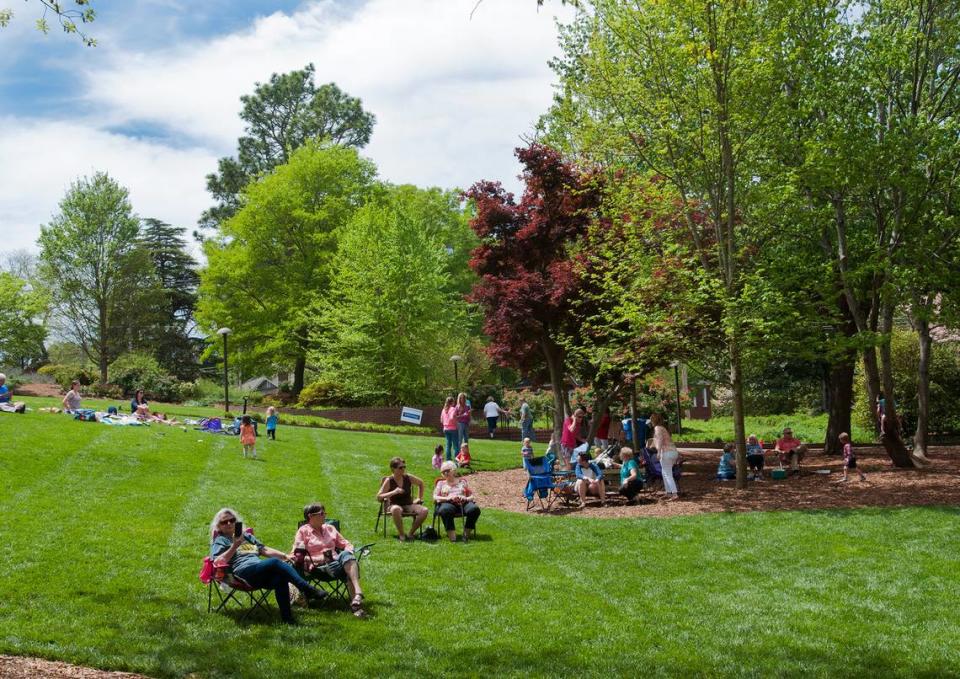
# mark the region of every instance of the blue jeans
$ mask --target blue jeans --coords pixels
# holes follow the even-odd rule
[[[246,567],[239,571],[235,571],[236,575],[246,581],[255,588],[273,589],[281,617],[285,621],[292,620],[289,590],[288,584],[293,584],[302,591],[311,589],[309,583],[301,577],[291,565],[277,558],[268,558]]]
[[[459,441],[461,444],[469,441],[469,430],[470,422],[463,423],[458,421],[457,425],[458,429]]]
[[[445,450],[446,460],[452,460],[459,451],[459,436],[457,430],[444,430],[444,433],[446,441],[446,452]]]
[[[526,438],[530,438],[531,442],[535,440],[535,436],[533,428],[533,424],[532,420],[527,422],[521,422],[521,439]]]

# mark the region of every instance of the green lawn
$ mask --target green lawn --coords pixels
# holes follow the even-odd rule
[[[0,415],[0,534],[5,553],[0,588],[0,653],[33,655],[157,676],[242,677],[385,676],[817,676],[960,676],[960,632],[955,611],[960,592],[960,512],[955,508],[710,515],[666,520],[602,520],[483,511],[479,539],[468,544],[402,544],[373,534],[376,483],[393,454],[406,456],[414,473],[433,479],[429,463],[434,438],[281,427],[278,442],[260,441],[261,461],[241,460],[238,439],[163,428],[110,428],[53,414]],[[362,572],[371,618],[358,621],[347,612],[324,609],[297,612],[302,624],[292,629],[272,622],[238,625],[230,616],[206,614],[206,590],[197,580],[212,515],[222,505],[234,506],[267,544],[287,550],[303,503],[322,500],[354,543],[377,542]],[[516,444],[477,440],[472,451],[481,468],[502,468],[516,463]]]

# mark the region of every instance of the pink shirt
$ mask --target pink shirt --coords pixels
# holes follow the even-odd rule
[[[444,431],[457,430],[457,409],[453,406],[442,409],[441,418],[442,427]]]
[[[456,501],[456,499],[465,500],[472,496],[472,491],[468,486],[466,480],[461,478],[457,480],[453,485],[444,480],[440,481],[435,491],[437,495],[448,496]]]
[[[461,423],[470,423],[471,411],[470,407],[466,405],[461,406],[457,405],[457,421]]]
[[[564,420],[561,435],[561,445],[566,448],[576,448],[576,432],[570,431],[570,426],[574,421],[573,417],[571,416]]]
[[[295,536],[293,549],[296,549],[299,545],[303,545],[314,562],[324,563],[324,554],[327,550],[338,551],[353,551],[353,545],[348,541],[330,524],[324,524],[318,533],[310,524],[305,524],[299,528]]]
[[[789,452],[801,445],[801,440],[794,438],[785,438],[778,439],[776,445],[777,450],[784,452]]]

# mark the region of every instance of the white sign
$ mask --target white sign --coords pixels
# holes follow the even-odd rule
[[[423,414],[422,410],[406,407],[402,407],[402,410],[400,418],[401,422],[413,424],[417,425],[421,424]]]

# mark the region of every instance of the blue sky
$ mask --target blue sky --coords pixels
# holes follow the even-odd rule
[[[99,44],[93,49],[55,30],[45,37],[31,27],[40,11],[36,1],[0,0],[16,12],[13,22],[0,33],[0,250],[32,249],[41,224],[49,220],[65,190],[78,177],[104,169],[129,189],[136,212],[190,228],[209,202],[203,176],[215,169],[217,157],[232,154],[242,127],[237,114],[240,96],[271,75],[315,63],[318,82],[335,81],[377,115],[378,123],[366,153],[380,166],[381,176],[390,181],[463,188],[480,179],[499,179],[516,190],[518,168],[511,152],[550,103],[552,76],[545,63],[557,53],[554,14],[568,19],[571,11],[556,4],[537,10],[535,0],[485,0],[470,18],[477,0],[323,0],[270,2],[261,0],[93,0],[99,19],[88,28]]]

